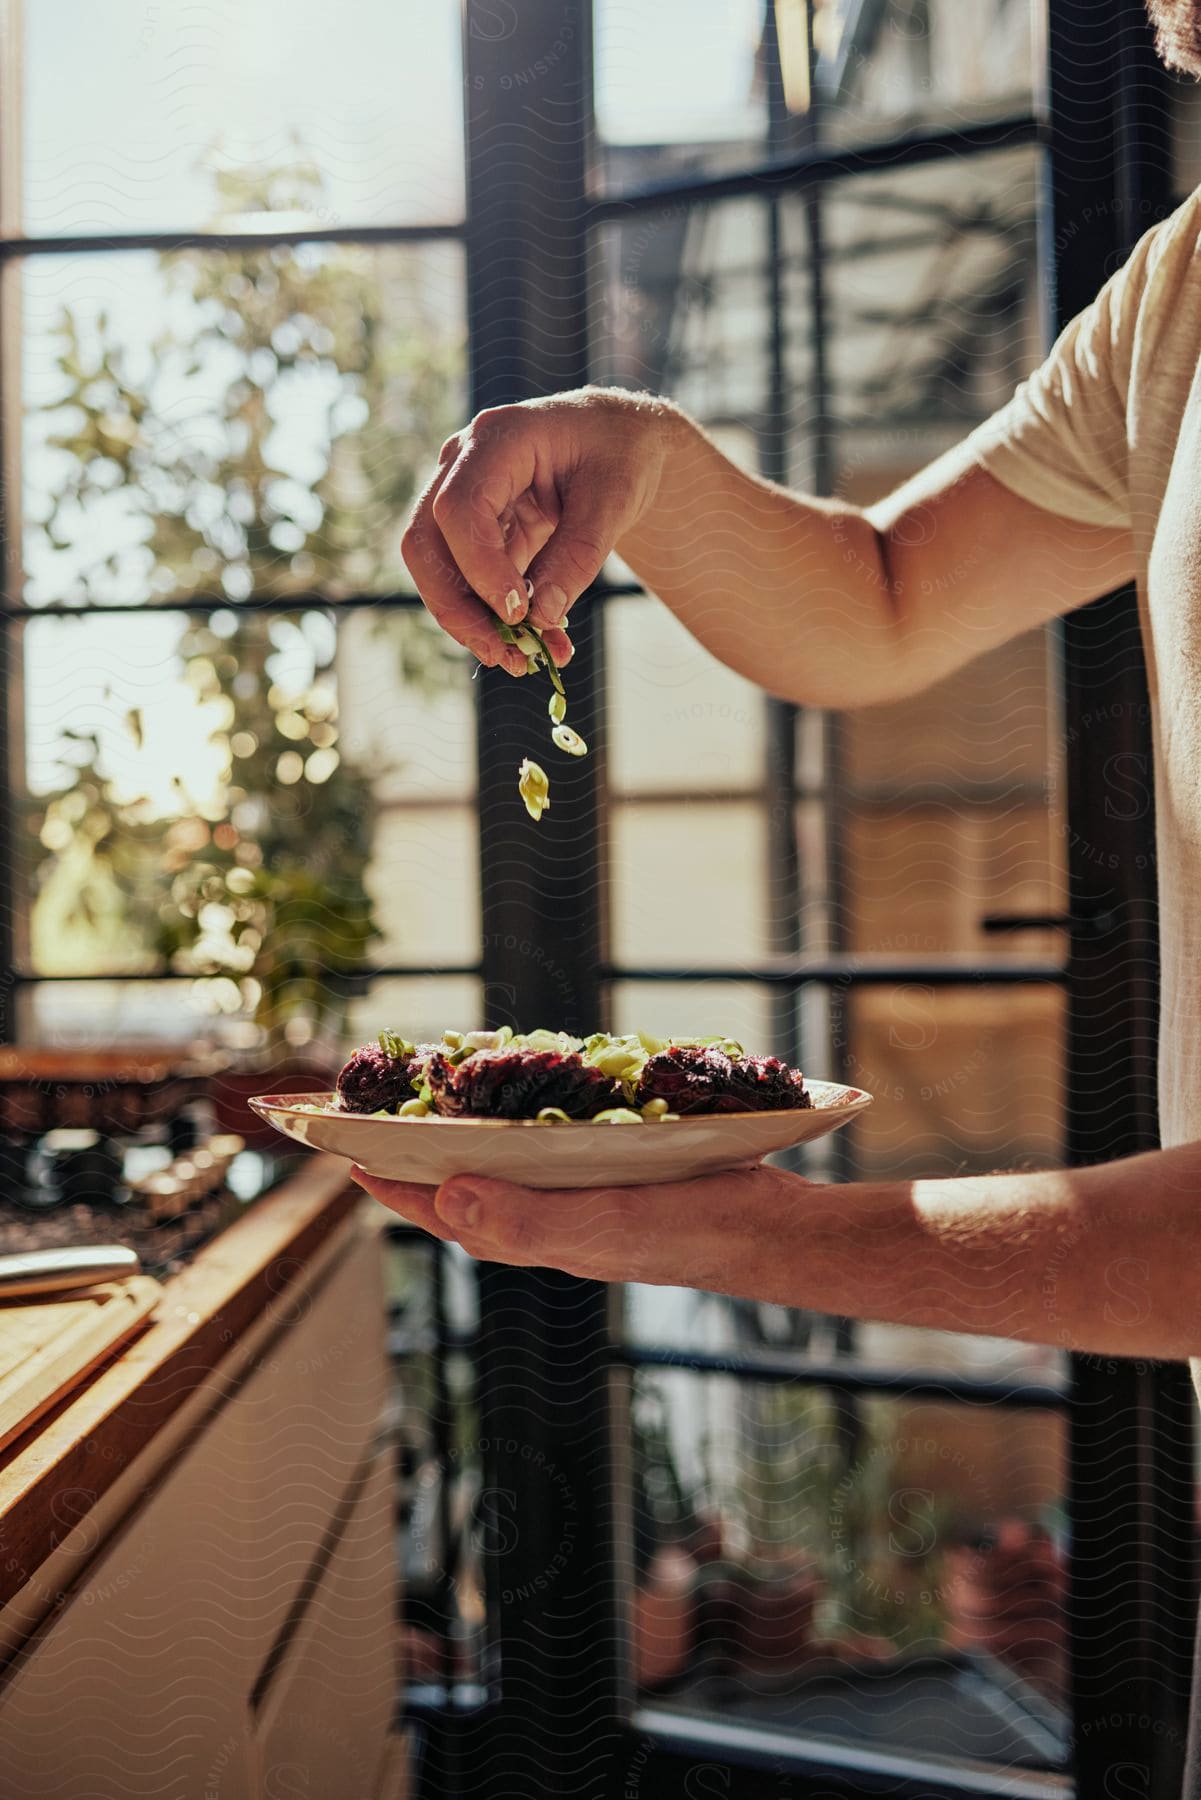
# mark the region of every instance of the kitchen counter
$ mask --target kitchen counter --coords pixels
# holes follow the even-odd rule
[[[378,1230],[386,1215],[349,1182],[341,1159],[314,1158],[203,1249],[162,1291],[144,1326],[0,1453],[0,1800],[79,1799],[254,1800],[282,1789],[378,1800],[403,1792],[403,1761],[389,1735],[396,1702],[392,1459],[381,1439],[387,1376]]]

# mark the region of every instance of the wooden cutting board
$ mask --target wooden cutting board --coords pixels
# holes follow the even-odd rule
[[[115,1347],[136,1332],[154,1307],[162,1291],[159,1282],[147,1276],[134,1276],[125,1280],[43,1298],[26,1298],[0,1304],[0,1451],[72,1387],[79,1385]]]

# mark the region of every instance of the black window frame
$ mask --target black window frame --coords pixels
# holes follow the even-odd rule
[[[586,382],[589,235],[605,222],[747,194],[764,198],[776,223],[780,198],[800,195],[815,211],[828,181],[1024,145],[1039,146],[1044,164],[1046,266],[1056,294],[1048,327],[1071,318],[1173,196],[1165,122],[1167,80],[1154,58],[1141,0],[1048,0],[1045,97],[1026,115],[950,130],[915,131],[857,148],[770,155],[753,169],[662,182],[612,199],[590,193],[591,113],[590,8],[586,0],[521,0],[498,36],[496,6],[464,0],[467,215],[461,226],[339,227],[236,235],[156,232],[32,238],[19,231],[19,176],[10,153],[0,171],[0,381],[4,492],[20,495],[14,289],[22,260],[45,254],[453,241],[465,245],[472,410]],[[688,1793],[688,1770],[720,1761],[734,1794],[760,1792],[765,1768],[798,1792],[939,1795],[1064,1792],[1063,1782],[870,1758],[731,1727],[702,1730],[654,1707],[632,1710],[621,1646],[629,1551],[622,1457],[631,1372],[661,1362],[710,1374],[705,1357],[620,1343],[614,1293],[557,1273],[481,1266],[481,1327],[472,1342],[486,1479],[511,1492],[523,1530],[486,1559],[499,1682],[494,1703],[459,1707],[449,1681],[423,1705],[428,1792],[617,1793],[636,1758],[645,1793]],[[1057,985],[1068,997],[1071,1162],[1128,1154],[1154,1144],[1155,918],[1149,819],[1103,820],[1082,757],[1069,757],[1070,901],[1063,960],[894,961],[874,966],[843,952],[808,958],[787,911],[774,921],[775,954],[757,965],[682,971],[616,964],[604,945],[604,605],[627,589],[600,582],[578,619],[572,714],[596,751],[556,785],[556,827],[576,853],[566,866],[546,845],[517,867],[511,852],[511,761],[493,747],[526,741],[543,723],[540,697],[490,671],[477,682],[483,934],[479,961],[436,968],[388,964],[371,977],[479,976],[488,1024],[519,1014],[587,1028],[604,1015],[605,991],[616,980],[740,980],[772,992],[783,1043],[807,987],[839,997],[869,984]],[[1070,1607],[1076,1791],[1092,1795],[1117,1764],[1146,1771],[1147,1793],[1173,1795],[1180,1779],[1196,1590],[1192,1551],[1192,1392],[1181,1368],[1072,1358],[1068,1389],[829,1367],[787,1377],[826,1387],[1057,1409],[1066,1417],[1072,1446]],[[1129,592],[1075,614],[1058,632],[1066,729],[1090,713],[1090,754],[1150,755],[1135,604]],[[793,708],[770,703],[767,776],[773,791],[773,889],[795,882]],[[9,524],[0,545],[6,585],[0,610],[0,680],[15,693],[21,622],[81,611],[19,604],[19,529]],[[15,967],[12,812],[0,809],[0,858],[11,884],[0,914],[0,1037],[14,1034],[16,996],[43,977]],[[243,607],[266,616],[306,607],[412,609],[412,595],[358,595],[332,603],[317,593]],[[778,342],[764,474],[785,476],[783,362]],[[598,1547],[551,1589],[538,1585],[549,1551],[566,1536]],[[9,151],[19,118],[20,48],[10,21],[5,91]],[[780,122],[779,65],[770,28],[766,40],[770,134]],[[821,385],[822,259],[814,258],[815,373]],[[1119,847],[1117,870],[1102,871],[1084,852],[1099,834]],[[1132,1096],[1121,1111],[1096,1098],[1098,1068]],[[435,1434],[447,1453],[450,1395],[443,1381],[435,1393]],[[736,1371],[748,1381],[781,1379],[769,1358],[744,1358]],[[230,609],[224,595],[183,600],[189,614]],[[458,1349],[439,1304],[435,1315],[440,1351]],[[564,1471],[561,1490],[539,1476],[538,1453]],[[512,942],[538,943],[544,955],[513,963]],[[819,438],[817,486],[829,486],[831,460]],[[535,104],[514,73],[539,67]],[[0,782],[11,795],[7,745],[0,743]],[[98,605],[88,613],[143,613],[144,606]],[[829,765],[837,768],[837,720],[829,721]]]

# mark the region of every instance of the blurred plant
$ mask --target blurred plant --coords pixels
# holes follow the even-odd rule
[[[418,477],[457,414],[461,346],[430,324],[436,305],[421,257],[342,246],[302,245],[275,250],[178,251],[159,257],[164,328],[148,348],[108,319],[64,310],[58,325],[60,392],[45,405],[47,492],[29,549],[36,582],[55,600],[82,605],[132,591],[174,604],[196,594],[226,598],[230,608],[186,627],[177,647],[184,680],[209,723],[217,774],[211,794],[190,794],[179,777],[170,811],[114,780],[112,758],[97,734],[66,732],[65,784],[40,805],[31,823],[41,843],[35,910],[58,892],[57,927],[103,922],[125,966],[147,966],[162,956],[174,970],[209,978],[213,1010],[252,1011],[270,1041],[300,1044],[340,1020],[347,987],[377,933],[365,879],[371,844],[371,782],[340,753],[334,629],[311,599],[399,587],[398,530]],[[218,174],[216,228],[251,214],[322,216],[319,175],[301,159],[256,177]],[[462,663],[418,617],[381,618],[400,658],[402,678],[427,684],[466,678]],[[297,613],[268,621],[239,612],[242,603],[297,596]],[[143,720],[131,712],[125,726],[139,747]]]
[[[802,1550],[820,1563],[826,1589],[819,1612],[823,1634],[845,1640],[874,1638],[888,1641],[898,1651],[932,1647],[946,1637],[946,1556],[962,1522],[957,1504],[931,1487],[919,1506],[919,1490],[906,1481],[903,1444],[887,1409],[857,1405],[853,1421],[816,1391],[782,1386],[759,1391],[744,1402],[745,1443],[731,1481],[731,1503],[739,1505],[756,1552],[767,1559]],[[906,1496],[904,1509],[897,1511],[898,1494]]]

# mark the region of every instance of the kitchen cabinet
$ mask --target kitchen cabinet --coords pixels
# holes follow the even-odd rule
[[[376,1209],[347,1192],[343,1165],[319,1159],[216,1241],[164,1293],[147,1331],[0,1461],[0,1624],[8,1641],[0,1684],[0,1800],[274,1800],[283,1794],[334,1800],[378,1800],[398,1786],[396,1750],[389,1737],[397,1700],[392,1464],[382,1430],[386,1365]]]

